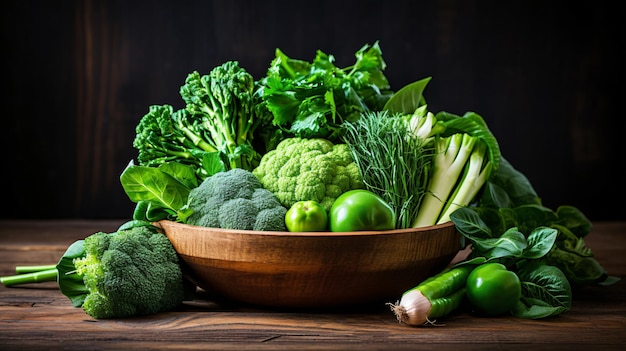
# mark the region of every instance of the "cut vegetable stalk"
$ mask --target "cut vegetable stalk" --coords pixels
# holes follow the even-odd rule
[[[478,139],[462,132],[446,137],[435,139],[435,153],[433,157],[433,172],[425,195],[420,205],[420,209],[413,224],[414,229],[416,227],[428,226],[436,224],[444,206],[456,184],[473,149]]]
[[[437,224],[444,223],[450,221],[450,216],[457,208],[468,206],[475,197],[487,180],[491,173],[492,165],[488,160],[486,152],[486,146],[483,142],[479,141],[472,152],[468,163],[464,169],[464,173],[459,184],[455,189],[453,193],[450,197],[445,206],[442,214],[437,221]]]
[[[21,274],[0,277],[0,283],[8,287],[18,285],[32,283],[39,283],[51,281],[57,281],[58,276],[58,272],[55,265],[54,268],[43,270],[39,270]]]
[[[29,273],[43,271],[52,269],[56,269],[56,265],[38,265],[32,266],[28,265],[30,266],[16,266],[14,271],[18,274]]]
[[[399,322],[412,326],[417,326],[432,323],[435,319],[445,317],[461,306],[465,296],[466,284],[467,278],[474,267],[471,265],[461,265],[443,271],[425,280],[414,288],[406,291],[402,296],[399,302],[395,304],[389,304],[392,310]]]

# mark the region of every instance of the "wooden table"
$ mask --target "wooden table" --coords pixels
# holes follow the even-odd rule
[[[555,318],[540,320],[525,320],[512,317],[482,318],[463,313],[450,316],[442,326],[412,327],[399,324],[387,306],[370,306],[355,310],[343,310],[308,313],[218,305],[201,297],[175,311],[145,317],[116,320],[93,320],[79,308],[74,308],[53,282],[26,285],[18,288],[0,287],[0,350],[116,350],[139,349],[267,350],[273,349],[322,350],[529,350],[623,349],[626,339],[626,222],[603,222],[594,224],[593,232],[586,239],[587,245],[592,248],[597,258],[610,274],[623,279],[609,287],[589,287],[575,292],[572,310]],[[0,275],[12,275],[16,265],[31,265],[56,262],[70,243],[98,231],[113,232],[123,221],[90,221],[80,220],[34,221],[0,220]]]

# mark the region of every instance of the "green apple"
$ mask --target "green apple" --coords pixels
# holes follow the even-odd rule
[[[301,232],[326,231],[328,224],[328,216],[326,211],[319,202],[311,200],[299,201],[293,204],[286,213],[285,222],[288,231],[293,232]]]

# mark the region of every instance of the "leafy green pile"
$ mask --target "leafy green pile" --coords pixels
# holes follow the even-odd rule
[[[372,45],[366,44],[355,53],[356,61],[351,67],[339,68],[334,63],[334,57],[319,51],[312,62],[289,58],[278,48],[265,77],[257,81],[235,61],[228,61],[203,75],[195,71],[189,74],[179,92],[186,106],[178,111],[168,104],[151,106],[136,127],[136,137],[132,145],[138,150],[137,166],[131,161],[120,177],[122,185],[130,200],[137,203],[133,219],[156,221],[165,218],[185,222],[192,212],[186,204],[189,192],[207,178],[219,172],[239,168],[251,171],[258,167],[262,156],[275,149],[280,142],[288,138],[321,138],[331,141],[339,141],[344,122],[357,120],[364,112],[380,110],[393,94],[383,73],[386,66],[378,42]]]
[[[462,246],[471,246],[471,254],[459,266],[498,261],[520,276],[523,298],[513,314],[522,318],[542,318],[561,314],[571,308],[573,286],[613,284],[617,279],[608,275],[583,240],[591,230],[591,223],[577,208],[563,205],[554,211],[544,206],[529,181],[502,156],[496,139],[481,116],[471,111],[460,116],[443,111],[435,114],[428,111],[423,92],[430,78],[411,83],[394,93],[383,72],[386,67],[378,42],[359,48],[353,66],[337,68],[333,56],[318,50],[313,62],[291,58],[277,48],[266,75],[257,81],[235,61],[228,61],[203,75],[194,70],[178,90],[185,106],[177,111],[169,104],[151,106],[137,125],[133,145],[138,151],[137,166],[131,161],[119,178],[126,194],[136,205],[132,222],[142,228],[121,227],[115,234],[98,233],[72,245],[56,266],[28,275],[1,278],[3,285],[59,279],[60,288],[74,303],[96,318],[121,317],[153,313],[176,307],[183,297],[183,282],[175,253],[167,238],[148,223],[166,219],[186,223],[205,202],[203,193],[222,205],[228,193],[236,194],[225,210],[220,206],[205,207],[206,223],[224,216],[229,227],[260,220],[280,229],[288,205],[274,206],[277,200],[310,200],[314,192],[327,207],[345,190],[362,186],[381,196],[397,211],[399,228],[427,226],[452,220],[463,238]],[[199,185],[219,173],[221,177],[242,174],[259,177],[252,190],[234,178],[215,186],[219,191],[203,192]],[[241,194],[268,188],[258,202]],[[278,211],[269,216],[260,213],[269,205]],[[342,144],[335,153],[330,151],[332,145]],[[261,163],[267,156],[268,168]],[[311,142],[318,146],[305,148]]]
[[[343,123],[348,133],[343,137],[351,149],[367,189],[380,194],[402,215],[416,213],[410,226],[421,227],[452,221],[464,238],[464,246],[471,246],[471,253],[460,265],[499,262],[518,274],[522,284],[522,298],[513,314],[521,318],[542,318],[563,313],[571,307],[572,287],[596,284],[608,285],[616,282],[593,257],[592,250],[584,244],[584,237],[591,231],[591,222],[574,206],[561,206],[555,211],[544,206],[528,179],[518,171],[502,156],[497,140],[481,116],[473,112],[468,112],[461,116],[442,111],[435,114],[428,111],[423,92],[430,78],[426,78],[403,87],[388,100],[383,113],[365,114],[358,121]],[[394,130],[405,134],[403,138],[386,130],[399,120],[404,120],[404,125],[396,125]],[[422,150],[416,154],[404,152],[408,145]],[[414,142],[416,136],[422,143]],[[401,217],[400,223],[407,223]]]
[[[398,228],[421,227],[448,222],[450,214],[459,208],[470,205],[499,164],[501,155],[498,142],[481,116],[473,112],[468,112],[461,116],[446,112],[433,113],[428,111],[423,92],[430,78],[425,78],[403,87],[388,100],[381,113],[363,113],[359,119],[353,122],[346,121],[343,125],[345,132],[342,139],[350,148],[368,190],[376,193],[385,199],[396,210]]]
[[[356,121],[364,113],[371,111],[380,111],[392,94],[389,83],[383,72],[386,67],[378,41],[371,45],[365,45],[355,53],[356,61],[352,66],[340,68],[334,64],[334,57],[318,50],[313,62],[309,62],[288,57],[281,49],[276,49],[276,57],[271,63],[266,76],[260,80],[260,94],[268,109],[273,115],[273,125],[279,128],[287,136],[310,138],[324,138],[337,143],[343,131],[341,126],[344,121]]]
[[[593,256],[592,250],[585,245],[584,238],[591,230],[592,224],[576,207],[563,205],[553,210],[542,205],[541,201],[529,180],[506,160],[502,159],[500,165],[492,178],[485,185],[481,196],[474,206],[459,208],[451,214],[450,218],[472,249],[466,261],[475,263],[477,259],[502,263],[509,269],[517,273],[522,283],[522,302],[512,314],[522,318],[542,318],[560,314],[570,309],[573,297],[572,288],[588,285],[610,285],[620,279],[609,275]]]

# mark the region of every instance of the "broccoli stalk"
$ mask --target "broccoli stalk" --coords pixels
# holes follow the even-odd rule
[[[10,276],[0,277],[0,282],[8,287],[24,284],[57,281],[59,288],[64,295],[69,298],[74,307],[80,307],[89,292],[83,282],[83,278],[76,271],[74,264],[74,260],[85,256],[84,244],[84,240],[77,240],[69,246],[56,265],[50,265],[23,267],[16,267],[16,272],[19,273],[29,269],[31,272]]]
[[[21,273],[26,273],[39,272],[47,270],[55,269],[57,265],[42,265],[32,266],[28,265],[30,266],[16,266],[15,269],[16,273],[20,274]]]
[[[439,137],[434,140],[435,148],[433,159],[433,167],[429,182],[417,216],[412,227],[430,226],[437,223],[441,213],[463,170],[465,165],[471,154],[477,139],[467,134],[458,133],[447,137]]]
[[[22,284],[56,281],[62,293],[69,298],[74,307],[82,307],[86,313],[96,319],[109,318],[120,318],[151,314],[172,309],[182,303],[186,292],[181,270],[176,252],[166,236],[160,233],[147,222],[133,222],[124,225],[116,232],[110,234],[102,232],[95,233],[82,240],[77,240],[69,247],[55,266],[40,266],[33,272],[4,277],[0,277],[0,282],[6,286],[14,286]]]
[[[0,283],[8,287],[22,284],[37,283],[52,281],[56,281],[58,277],[58,272],[55,264],[50,266],[24,266],[16,267],[16,271],[17,275],[0,277]],[[19,269],[26,269],[27,271],[22,271]]]

